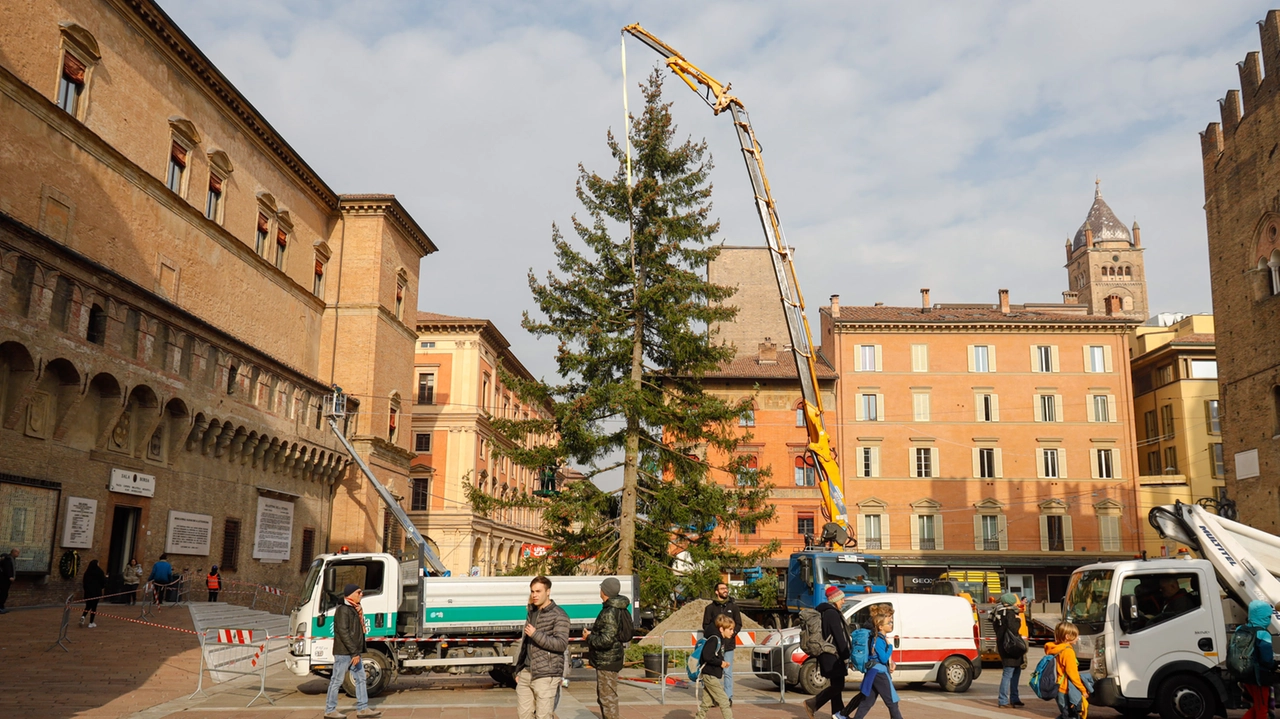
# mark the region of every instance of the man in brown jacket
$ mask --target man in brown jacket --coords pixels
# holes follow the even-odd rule
[[[346,715],[337,711],[337,695],[346,673],[350,670],[357,695],[357,712],[355,716],[361,719],[381,717],[382,711],[368,708],[368,702],[365,671],[360,655],[366,651],[365,622],[360,603],[364,592],[357,584],[347,584],[343,591],[343,602],[337,606],[333,619],[334,634],[333,645],[334,662],[327,694],[325,719],[346,719]]]
[[[550,597],[551,580],[544,576],[538,576],[531,580],[528,615],[520,651],[515,667],[517,685],[516,689],[519,719],[551,719],[559,686],[564,673],[565,657],[569,635],[569,617]]]

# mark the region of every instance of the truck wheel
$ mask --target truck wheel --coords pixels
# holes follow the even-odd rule
[[[816,659],[808,658],[800,668],[798,680],[798,685],[803,692],[814,695],[818,694],[829,685],[829,680],[820,674],[820,667]]]
[[[365,669],[367,697],[375,697],[381,695],[390,684],[393,678],[393,673],[390,661],[381,651],[371,650],[360,656]],[[356,694],[354,682],[351,674],[349,671],[343,678],[342,689],[347,696],[354,698]]]
[[[1217,699],[1211,687],[1200,678],[1190,674],[1184,674],[1172,677],[1161,684],[1156,701],[1156,707],[1161,719],[1212,719],[1217,711]]]
[[[940,686],[945,691],[955,693],[964,693],[970,688],[972,681],[972,672],[970,664],[964,659],[960,657],[950,657],[942,663],[938,673]]]

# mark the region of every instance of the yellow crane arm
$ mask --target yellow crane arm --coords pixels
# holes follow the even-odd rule
[[[622,31],[633,36],[665,58],[666,65],[710,106],[716,116],[727,109],[733,120],[755,196],[755,202],[770,253],[788,327],[804,400],[804,414],[808,438],[808,454],[813,460],[827,518],[843,532],[825,537],[841,547],[847,543],[856,546],[843,498],[841,473],[823,419],[823,408],[818,383],[815,353],[790,249],[785,239],[765,172],[761,149],[750,123],[749,116],[740,100],[729,93],[730,84],[722,84],[683,57],[679,52],[637,24],[625,26]]]

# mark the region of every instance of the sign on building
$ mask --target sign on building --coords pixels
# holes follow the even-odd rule
[[[166,537],[166,552],[175,554],[209,556],[212,528],[212,519],[211,515],[197,514],[170,510],[168,514],[168,523]]]
[[[65,548],[92,548],[96,518],[97,500],[79,497],[69,496],[67,503],[67,512],[63,530],[61,546]]]
[[[108,489],[114,492],[146,497],[153,497],[155,493],[155,476],[143,474],[128,470],[112,468]]]
[[[282,501],[260,496],[258,502],[253,558],[268,561],[288,561],[290,554],[294,506],[292,502]]]

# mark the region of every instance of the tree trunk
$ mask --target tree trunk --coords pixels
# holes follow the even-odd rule
[[[632,356],[630,380],[634,397],[627,411],[627,431],[624,461],[624,472],[620,511],[618,575],[627,576],[634,574],[633,553],[635,545],[635,533],[638,475],[640,427],[639,411],[637,407],[642,389],[644,321],[638,302],[640,290],[643,283],[643,268],[636,275],[633,307],[634,315]]]

